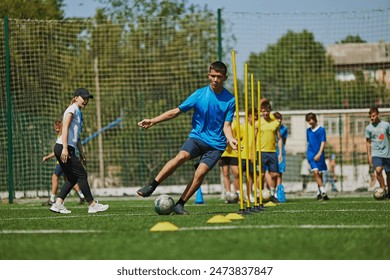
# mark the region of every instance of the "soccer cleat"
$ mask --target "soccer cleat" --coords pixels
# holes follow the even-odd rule
[[[317,194],[317,200],[321,200],[322,198],[321,194]]]
[[[143,197],[149,197],[154,191],[156,189],[151,186],[145,186],[143,187],[137,191],[137,194]]]
[[[86,202],[85,198],[81,198],[80,197],[79,204],[84,204]]]
[[[338,192],[337,188],[332,188],[331,191],[334,192]]]
[[[189,213],[188,211],[184,209],[184,206],[180,204],[176,204],[173,209],[173,213],[175,214],[182,215],[188,215]]]
[[[271,196],[270,198],[270,202],[271,201],[275,203],[280,203],[280,202],[275,196]]]
[[[325,194],[327,193],[323,193],[322,195],[322,199],[325,200],[329,200],[328,196]]]
[[[49,199],[48,201],[42,203],[42,206],[51,206],[56,202],[54,202]]]
[[[66,209],[66,208],[63,204],[59,205],[57,203],[53,203],[50,209],[52,212],[64,214],[70,214],[71,212],[70,210]]]
[[[109,207],[109,205],[105,205],[98,203],[98,202],[97,200],[93,206],[90,205],[88,208],[88,213],[94,213],[106,211]]]

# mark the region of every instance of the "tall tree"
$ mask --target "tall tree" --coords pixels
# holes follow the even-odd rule
[[[377,99],[387,104],[387,98],[384,87],[377,82],[365,79],[363,73],[357,73],[356,81],[346,82],[336,80],[336,71],[331,58],[326,55],[326,51],[324,47],[321,43],[315,41],[313,34],[305,30],[298,33],[290,31],[279,39],[275,45],[271,45],[263,52],[258,54],[252,53],[248,59],[249,72],[260,78],[262,90],[264,96],[271,99],[276,109],[281,110],[304,110],[308,108],[316,109],[361,108],[367,107],[367,104],[378,102]]]
[[[4,18],[6,15],[8,18],[21,19],[36,19],[40,20],[49,19],[63,19],[64,15],[64,11],[62,9],[64,5],[62,0],[2,0],[0,3],[0,18]]]
[[[265,97],[271,98],[275,107],[282,109],[300,109],[304,103],[311,106],[318,106],[321,96],[312,94],[319,88],[326,93],[330,90],[327,87],[332,85],[323,80],[329,80],[333,78],[333,74],[328,61],[325,55],[325,49],[320,43],[315,41],[313,34],[305,30],[299,33],[289,31],[279,39],[275,45],[270,45],[265,52],[257,54],[252,53],[249,58],[249,70],[255,74],[260,79]]]

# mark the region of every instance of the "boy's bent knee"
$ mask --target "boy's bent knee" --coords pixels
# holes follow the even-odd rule
[[[187,152],[181,151],[176,155],[175,159],[178,161],[180,161],[180,162],[189,160],[191,157],[189,153]]]

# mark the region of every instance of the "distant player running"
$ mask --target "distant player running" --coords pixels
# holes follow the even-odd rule
[[[380,119],[379,111],[377,107],[371,107],[369,111],[369,115],[371,122],[366,128],[365,133],[367,154],[369,165],[375,170],[377,179],[381,188],[386,192],[385,180],[382,173],[384,168],[386,175],[386,181],[388,188],[390,185],[390,145],[389,141],[390,129],[390,124],[387,122]]]
[[[317,198],[319,200],[329,200],[324,187],[322,179],[322,172],[327,170],[325,159],[325,152],[324,152],[326,140],[326,133],[325,128],[318,125],[317,118],[314,113],[307,113],[306,116],[306,122],[311,126],[306,130],[307,144],[307,159],[311,167],[311,171],[313,172],[314,178],[318,185]]]
[[[227,143],[231,145],[233,149],[237,150],[237,140],[233,137],[232,128],[232,123],[235,110],[235,100],[233,95],[222,86],[227,77],[227,68],[224,63],[217,61],[210,65],[208,75],[210,82],[208,86],[198,89],[176,108],[169,110],[162,114],[152,119],[144,119],[137,124],[141,127],[147,129],[158,123],[175,118],[182,113],[193,109],[192,128],[188,138],[177,155],[165,164],[165,165],[150,185],[140,188],[136,193],[143,197],[147,197],[151,195],[160,183],[161,183],[179,167],[187,161],[196,157],[200,157],[199,161],[196,165],[195,174],[188,184],[181,197],[176,204],[173,210],[175,214],[188,214],[187,210],[184,209],[184,205],[198,189],[209,171],[213,168],[218,161],[225,150]]]

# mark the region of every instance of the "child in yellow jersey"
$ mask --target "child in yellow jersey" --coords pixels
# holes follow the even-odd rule
[[[219,162],[223,179],[223,183],[226,193],[231,192],[231,180],[230,175],[232,172],[233,178],[233,185],[234,191],[239,195],[240,190],[239,187],[239,181],[238,158],[238,152],[234,150],[230,145],[227,145],[225,152],[222,155]],[[242,139],[244,133],[242,129],[242,126],[238,126],[236,119],[233,119],[232,125],[233,137],[237,139],[238,137],[238,128],[240,128],[240,138]]]
[[[280,133],[280,124],[275,118],[271,118],[271,105],[268,101],[264,101],[261,105],[261,115],[259,127],[257,128],[256,149],[257,151],[261,150],[261,166],[262,178],[263,180],[266,168],[269,171],[270,177],[267,184],[270,189],[271,195],[271,201],[275,202],[279,202],[275,196],[277,182],[276,182],[278,174],[278,163],[282,162],[283,156],[281,152],[278,156],[276,150],[276,139],[278,139],[277,143],[280,151],[282,148],[282,139]]]
[[[247,198],[252,202],[254,202],[254,198],[252,197],[253,175],[253,159],[255,155],[253,153],[254,137],[254,133],[256,133],[253,128],[253,123],[257,121],[257,114],[255,114],[253,118],[252,114],[252,110],[249,110],[248,115],[248,125],[246,128],[245,124],[242,124],[243,130],[243,135],[241,143],[242,172],[244,172],[246,176],[246,184]]]

